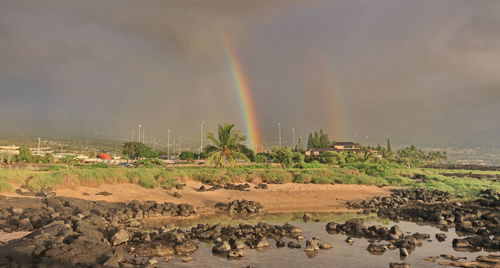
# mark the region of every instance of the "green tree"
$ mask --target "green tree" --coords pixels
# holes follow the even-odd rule
[[[305,165],[305,155],[300,152],[293,152],[292,159],[295,167],[299,168],[303,168]]]
[[[234,164],[238,160],[249,161],[248,157],[243,153],[249,150],[243,143],[246,138],[240,131],[236,130],[234,124],[226,123],[222,125],[219,124],[217,137],[212,133],[208,133],[207,139],[212,143],[206,147],[205,151],[210,154],[210,161],[217,167],[222,167],[228,164]]]
[[[310,133],[309,135],[308,142],[307,144],[309,149],[314,148],[324,148],[328,147],[331,143],[330,138],[329,140],[328,134],[324,133],[322,129],[319,130],[321,131],[315,131],[314,133]]]
[[[260,163],[267,163],[268,161],[267,157],[265,155],[261,154],[257,154],[255,157],[255,162]]]
[[[147,158],[154,158],[158,156],[152,149],[143,143],[139,142],[126,142],[123,146],[123,154],[127,156],[131,159],[137,159],[142,157]]]
[[[34,157],[31,152],[28,148],[24,146],[20,146],[19,150],[19,154],[13,157],[13,162],[20,163],[32,163],[34,159]]]
[[[290,147],[275,147],[272,152],[273,158],[277,163],[280,163],[283,168],[289,168],[293,166],[294,164],[294,153]]]
[[[54,161],[54,156],[51,154],[46,154],[42,157],[41,158],[41,162],[46,164],[49,163],[53,163]]]
[[[194,152],[188,151],[183,151],[179,156],[180,159],[183,160],[194,160],[198,158],[198,154]]]
[[[67,155],[65,156],[60,159],[59,158],[59,162],[67,164],[72,164],[77,162],[76,156],[72,155]]]
[[[299,137],[295,146],[295,151],[299,152],[303,152],[304,150],[303,142],[302,141],[301,137]]]
[[[319,138],[319,148],[327,148],[330,144],[331,143],[327,133],[324,133],[322,129],[320,129]]]
[[[362,160],[359,154],[352,152],[349,151],[345,156],[345,163],[347,164],[351,163],[360,162]]]
[[[322,154],[320,158],[321,163],[323,163],[329,165],[340,165],[338,166],[345,164],[345,155],[339,152],[335,152],[327,151]]]

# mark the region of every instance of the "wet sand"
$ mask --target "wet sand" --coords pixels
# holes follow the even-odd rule
[[[226,190],[222,189],[208,192],[199,192],[195,191],[203,184],[189,180],[186,187],[182,190],[175,189],[167,191],[160,188],[147,189],[135,184],[120,184],[102,185],[98,187],[79,187],[75,189],[60,189],[55,191],[58,196],[74,197],[89,200],[102,200],[110,202],[125,202],[135,200],[143,201],[152,200],[158,202],[189,203],[195,207],[198,213],[210,214],[215,212],[214,205],[219,202],[228,202],[232,200],[241,199],[251,200],[259,202],[265,207],[268,212],[274,213],[297,212],[344,212],[349,211],[345,206],[346,201],[368,199],[378,196],[386,196],[390,194],[390,187],[381,188],[376,186],[356,185],[343,185],[297,184],[293,183],[269,185],[269,190],[254,189],[255,185],[248,191]],[[94,195],[103,191],[113,194],[109,196]],[[181,199],[173,196],[173,192],[178,192],[182,195]],[[86,192],[90,195],[82,195]]]

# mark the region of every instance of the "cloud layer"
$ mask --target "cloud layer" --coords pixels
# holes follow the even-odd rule
[[[371,1],[367,0],[321,1],[234,1],[226,0],[152,1],[113,0],[109,1],[27,1],[5,0],[0,6],[0,131],[13,134],[77,136],[89,136],[96,133],[111,138],[126,138],[139,123],[145,124],[150,134],[164,139],[168,128],[188,139],[197,137],[199,122],[204,120],[212,130],[218,122],[231,121],[243,126],[236,94],[232,86],[220,40],[225,35],[233,39],[251,84],[265,140],[272,143],[276,137],[276,123],[281,122],[288,140],[293,126],[302,137],[310,130],[321,127],[340,139],[379,140],[387,137],[406,142],[423,143],[483,141],[500,142],[500,127],[496,119],[500,107],[500,1],[439,0]]]

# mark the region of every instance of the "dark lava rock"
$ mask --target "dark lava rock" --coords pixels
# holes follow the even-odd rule
[[[287,247],[291,248],[295,248],[297,249],[301,248],[301,245],[300,244],[293,241],[291,241],[287,243]]]
[[[94,195],[97,195],[108,196],[112,195],[112,193],[105,191],[101,191],[103,192],[99,192]]]
[[[180,198],[183,196],[178,192],[174,192],[172,196],[176,198]]]
[[[174,186],[176,187],[175,188],[178,190],[183,190],[186,185],[184,184],[178,184]]]
[[[412,266],[410,264],[406,263],[402,262],[404,263],[390,263],[389,266],[391,268],[411,268]]]
[[[256,189],[268,189],[268,185],[264,183],[262,183],[258,184],[255,188]]]
[[[237,200],[226,203],[228,204],[222,203],[217,203],[214,207],[221,210],[225,210],[230,214],[235,214],[246,215],[251,214],[260,213],[264,211],[264,207],[258,202],[245,200]]]
[[[447,237],[446,234],[442,233],[439,233],[435,235],[436,239],[441,242],[446,240]]]

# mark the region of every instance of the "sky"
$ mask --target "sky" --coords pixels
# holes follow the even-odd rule
[[[284,143],[291,143],[291,128],[296,129],[296,136],[306,138],[310,131],[324,129],[334,140],[351,140],[363,143],[390,140],[419,144],[484,142],[500,144],[500,34],[500,1],[494,0],[237,0],[84,0],[1,0],[0,8],[0,134],[37,136],[129,138],[140,123],[146,130],[147,139],[165,140],[169,128],[173,139],[183,136],[185,140],[196,140],[199,136],[200,121],[206,121],[206,131],[214,131],[218,123],[233,122],[242,130],[245,126],[237,93],[232,82],[222,40],[230,39],[248,81],[261,134],[266,143],[277,142],[278,130],[277,123],[281,123]]]

